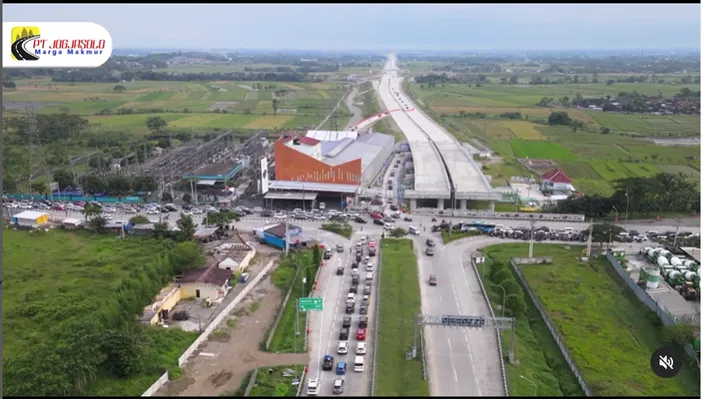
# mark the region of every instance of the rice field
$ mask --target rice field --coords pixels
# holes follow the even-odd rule
[[[590,195],[597,195],[606,197],[611,195],[614,193],[614,189],[609,182],[605,181],[601,179],[586,179],[574,178],[573,183],[574,187],[580,192]]]
[[[264,129],[273,127],[274,128],[279,128],[283,127],[287,123],[295,117],[288,115],[271,115],[257,118],[251,122],[242,127],[246,129]]]
[[[521,158],[540,159],[563,160],[577,160],[577,156],[564,146],[558,143],[543,141],[534,141],[512,140],[510,144],[514,152],[516,157]]]
[[[588,112],[594,120],[598,122],[601,126],[609,128],[613,133],[626,134],[634,134],[639,136],[660,137],[696,137],[700,136],[700,117],[688,115],[651,115],[615,113],[594,111]]]
[[[613,162],[602,161],[589,161],[589,163],[594,170],[606,181],[613,181],[621,178],[632,177],[647,177],[655,175],[661,171],[653,164],[641,163]]]
[[[546,120],[551,113],[556,109],[547,108],[527,107],[497,107],[475,106],[437,106],[431,105],[432,109],[439,114],[452,115],[457,115],[462,112],[466,114],[479,113],[483,113],[489,116],[498,116],[504,113],[511,113],[518,112],[530,119],[537,119]],[[572,119],[578,120],[598,126],[592,117],[586,111],[578,109],[559,109],[559,111],[566,111]]]
[[[587,161],[579,161],[573,162],[559,161],[558,163],[559,169],[572,179],[593,179],[597,180],[602,178],[591,166]]]
[[[533,123],[524,121],[501,121],[500,124],[505,127],[512,131],[517,138],[523,140],[541,140],[545,138],[539,131],[535,129],[535,125]]]
[[[283,128],[296,129],[304,126],[313,127],[320,122],[323,118],[310,116],[279,115],[235,114],[205,113],[193,113],[189,114],[177,113],[164,113],[152,114],[115,115],[101,116],[88,116],[90,123],[101,125],[103,129],[124,129],[136,133],[143,133],[147,131],[146,123],[147,118],[158,116],[164,119],[170,127],[177,129],[211,129],[215,128],[228,129],[270,129]]]

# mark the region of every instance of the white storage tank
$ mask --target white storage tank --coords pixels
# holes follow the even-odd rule
[[[669,266],[670,265],[667,259],[663,256],[659,256],[657,259],[657,264],[661,267]]]
[[[642,254],[646,254],[645,255],[649,256],[650,251],[654,249],[651,247],[644,247],[642,251]]]
[[[668,266],[666,267],[661,268],[661,272],[660,272],[662,276],[667,276],[669,272],[673,271],[674,269],[671,267]]]
[[[649,268],[645,268],[645,272],[647,275],[646,284],[646,288],[649,289],[654,289],[658,288],[659,282],[660,280],[659,271],[657,267],[647,267]]]
[[[683,265],[683,263],[680,258],[676,256],[672,256],[669,261],[671,265],[675,267],[678,266]]]
[[[675,269],[682,273],[689,271],[685,266],[681,265],[677,266],[676,265]]]
[[[674,270],[674,271],[669,272],[667,276],[670,279],[676,279],[681,273],[677,271]]]
[[[686,260],[682,263],[687,267],[692,270],[694,270],[695,267],[696,269],[697,264],[698,263],[692,260]]]
[[[683,274],[685,280],[688,281],[692,281],[695,276],[697,275],[696,273],[691,271],[688,271]]]
[[[660,257],[661,256],[663,256],[667,258],[668,260],[671,255],[671,252],[667,250],[663,249],[659,252]]]
[[[657,254],[657,249],[655,248],[651,248],[647,253],[647,254],[651,259],[655,259]]]

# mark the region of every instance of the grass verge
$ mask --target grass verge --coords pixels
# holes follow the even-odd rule
[[[686,362],[678,376],[671,379],[661,379],[648,370],[651,354],[658,348],[664,346],[660,324],[655,316],[627,288],[604,258],[600,257],[587,264],[578,261],[582,247],[567,248],[558,245],[536,244],[534,248],[534,256],[552,256],[555,263],[548,265],[525,265],[520,268],[531,287],[544,306],[594,395],[599,396],[699,396],[699,377]],[[509,262],[510,258],[526,254],[528,244],[506,244],[487,248],[488,255],[495,261]],[[537,391],[542,396],[547,392]]]
[[[377,351],[376,380],[375,396],[429,396],[429,384],[423,377],[423,367],[421,357],[407,361],[404,354],[411,349],[413,338],[413,326],[415,314],[421,311],[420,289],[416,271],[417,263],[413,248],[413,242],[408,239],[382,239],[381,243],[382,261],[381,265],[383,276],[379,292],[380,298],[378,342],[376,344]]]
[[[241,397],[245,395],[246,389],[254,371],[255,370],[251,370],[246,373],[245,377],[241,381],[239,386],[235,391],[221,393],[219,396],[224,396]]]
[[[293,376],[288,377],[283,375],[283,371],[287,369],[291,369],[295,370],[297,368],[298,372],[302,372],[306,365],[287,365],[268,368],[264,367],[258,369],[256,380],[249,396],[256,397],[295,397],[297,392],[297,385],[292,385]],[[246,389],[247,380],[244,386]],[[267,372],[270,368],[271,373]]]
[[[306,250],[297,253],[300,272],[293,282],[296,266],[296,254],[292,254],[282,262],[272,275],[272,279],[275,285],[286,292],[292,281],[293,287],[289,299],[283,306],[283,313],[276,329],[272,331],[273,337],[268,351],[287,353],[302,352],[305,335],[305,312],[296,312],[297,302],[302,295],[303,283],[303,278],[307,276],[307,282],[305,286],[305,293],[310,292],[318,267],[312,266],[312,251]],[[297,317],[299,334],[296,338],[296,313]]]
[[[527,294],[523,292],[525,307],[525,312],[516,317],[517,328],[515,332],[514,355],[517,360],[516,364],[510,364],[507,357],[511,341],[511,330],[506,330],[501,333],[501,341],[503,348],[506,376],[510,396],[583,396],[583,392],[543,321]],[[484,250],[487,256],[486,264],[477,266],[493,309],[497,316],[501,316],[503,290],[490,281],[491,270],[495,261],[504,261],[497,253],[502,245],[488,247]],[[537,388],[527,380],[520,377],[521,376],[535,382]]]
[[[352,235],[352,226],[348,224],[344,223],[327,223],[320,225],[323,230],[335,233],[348,239],[350,239]]]
[[[480,235],[480,231],[467,231],[451,232],[443,231],[441,234],[444,244],[448,244],[453,241],[461,239]]]

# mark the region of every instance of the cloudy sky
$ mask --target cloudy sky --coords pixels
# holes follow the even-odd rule
[[[698,49],[700,45],[700,4],[584,4],[565,5],[528,4],[512,5],[449,4],[377,5],[328,4],[290,4],[284,5],[262,4],[194,4],[172,5],[139,4],[23,5],[3,5],[3,22],[89,21],[99,23],[109,30],[118,48],[165,48],[206,49],[210,48],[356,50],[607,50],[630,49]]]

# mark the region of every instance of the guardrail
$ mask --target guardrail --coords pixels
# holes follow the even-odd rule
[[[456,218],[469,218],[488,219],[511,220],[523,220],[549,222],[585,222],[585,216],[576,214],[557,214],[545,213],[523,212],[495,212],[476,210],[453,210],[449,209],[425,208],[417,208],[410,213],[419,215],[438,216],[446,219],[451,217]]]
[[[505,396],[509,396],[509,393],[505,369],[504,360],[504,355],[502,345],[502,341],[501,332],[499,329],[495,329],[497,339],[499,356],[500,358],[500,364]],[[482,278],[473,258],[471,258],[470,262],[479,283],[481,291],[488,306],[491,317],[496,317],[487,291],[483,283]]]
[[[307,352],[308,336],[307,332],[309,329],[310,317],[310,313],[306,311],[305,326],[305,332],[303,346],[302,352]],[[326,266],[323,259],[321,265],[317,269],[313,283],[313,285],[315,281],[319,281],[319,276],[321,272],[322,268]],[[314,284],[312,290],[310,290],[309,297],[313,297],[314,292]]]
[[[380,299],[379,295],[380,291],[382,274],[382,247],[380,239],[377,246],[379,259],[378,263],[377,284],[374,294],[375,305],[374,316],[374,339],[373,341],[374,345],[371,371],[370,386],[370,396],[375,396],[376,379],[375,378],[376,374],[377,356],[379,323],[380,315]]]
[[[301,374],[298,385],[297,389],[296,396],[301,396],[302,390],[304,385],[305,377],[307,374],[307,368],[308,367],[304,368],[302,373]]]
[[[547,327],[565,359],[571,370],[575,376],[581,388],[586,396],[593,396],[591,391],[580,372],[559,334],[553,324],[546,311],[539,300],[536,295],[529,286],[526,280],[515,262],[511,259],[510,264],[514,271],[519,281],[525,292],[527,292],[535,307],[538,311],[543,321]]]
[[[663,325],[668,326],[675,324],[679,321],[665,309],[663,308],[638,285],[631,279],[617,258],[614,257],[609,249],[606,253],[606,257],[612,267],[640,301],[651,310],[657,314]],[[698,367],[700,368],[700,361],[692,345],[687,344],[683,346],[683,348],[686,354],[693,359]]]

